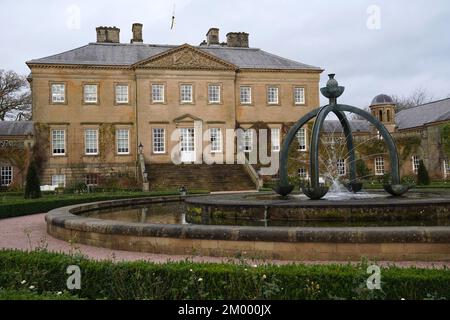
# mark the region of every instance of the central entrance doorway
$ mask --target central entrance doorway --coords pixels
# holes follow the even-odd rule
[[[194,128],[181,128],[180,136],[181,154],[181,162],[186,163],[196,162],[195,161],[195,133]]]

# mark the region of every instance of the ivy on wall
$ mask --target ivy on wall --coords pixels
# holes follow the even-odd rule
[[[450,123],[448,123],[443,125],[442,125],[440,129],[441,135],[441,147],[445,157],[448,158],[450,158]]]
[[[305,167],[309,169],[309,161],[308,163],[309,156],[309,152],[299,152],[299,143],[297,138],[294,138],[289,148],[288,155],[288,160],[287,169],[289,177],[294,178],[298,177],[298,168]],[[283,138],[285,137],[290,128],[295,124],[293,123],[284,123],[281,130]],[[305,127],[308,132],[311,130],[311,124],[307,124]],[[309,145],[308,148],[309,151]]]
[[[368,156],[382,154],[386,152],[386,148],[384,140],[380,139],[371,139],[370,141],[362,142],[357,142],[357,144],[355,140],[356,150],[358,153],[367,157]]]
[[[103,161],[106,159],[106,155],[115,151],[113,150],[115,143],[114,144],[115,139],[115,128],[113,124],[109,123],[104,123],[99,126],[99,155],[101,160]]]
[[[411,155],[417,152],[421,144],[421,139],[420,135],[410,135],[408,136],[401,136],[395,137],[395,140],[399,154],[400,161],[402,162],[409,158]]]
[[[399,155],[400,161],[402,162],[409,158],[412,154],[416,153],[419,148],[421,144],[421,137],[418,135],[411,135],[405,136],[403,135],[394,137],[397,148]],[[384,139],[373,139],[364,143],[358,143],[356,148],[358,153],[366,157],[368,156],[387,153],[387,148]]]
[[[34,143],[32,149],[32,157],[35,162],[36,168],[39,174],[42,174],[42,171],[50,153],[50,128],[48,125],[40,123],[34,123]]]

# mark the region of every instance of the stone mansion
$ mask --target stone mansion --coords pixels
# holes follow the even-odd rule
[[[81,179],[96,180],[96,175],[112,171],[123,173],[136,174],[139,150],[143,153],[146,164],[171,164],[171,152],[177,145],[181,162],[190,163],[197,160],[198,149],[203,150],[210,141],[203,139],[204,130],[210,130],[211,152],[220,153],[227,149],[224,131],[230,128],[250,128],[255,122],[265,122],[273,131],[272,135],[280,140],[280,130],[283,123],[294,121],[319,104],[318,82],[322,69],[280,57],[262,50],[249,47],[249,36],[246,32],[228,33],[226,43],[219,42],[219,30],[213,27],[209,30],[204,41],[198,46],[185,44],[177,46],[144,44],[142,37],[142,24],[134,24],[132,29],[133,37],[129,44],[120,43],[119,28],[97,27],[97,42],[52,56],[26,62],[31,70],[31,83],[33,98],[33,121],[48,133],[48,157],[42,178],[45,184],[65,183],[72,179]],[[179,142],[171,138],[175,129],[179,129]],[[149,170],[150,180],[163,166],[156,170]],[[229,175],[224,168],[223,176]]]
[[[249,46],[249,34],[242,32],[231,32],[226,35],[226,42],[221,42],[218,28],[211,28],[206,35],[206,39],[198,45],[166,45],[144,44],[141,23],[132,25],[132,37],[129,43],[120,43],[120,30],[115,27],[97,27],[96,42],[55,55],[28,61],[33,102],[32,122],[24,126],[23,136],[34,135],[34,151],[42,158],[41,185],[67,185],[74,181],[83,181],[88,184],[98,184],[102,177],[115,175],[133,177],[139,182],[148,178],[151,188],[187,186],[219,190],[253,189],[262,183],[255,167],[246,164],[200,165],[202,154],[197,151],[207,149],[210,153],[221,154],[231,147],[233,155],[238,149],[252,153],[252,134],[250,129],[263,126],[270,130],[269,141],[272,152],[278,152],[284,135],[293,123],[308,112],[319,106],[319,82],[322,69],[278,56]],[[437,152],[441,123],[450,122],[450,99],[439,101],[421,113],[418,107],[395,114],[393,102],[386,96],[380,95],[370,104],[371,112],[384,122],[393,135],[418,135],[422,142],[417,154],[409,155],[402,164],[402,175],[414,173],[419,158],[424,159],[434,178],[444,178],[450,175],[449,164],[442,152]],[[10,185],[16,176],[20,181],[24,170],[2,161],[2,186]],[[377,176],[389,170],[382,154],[365,159],[368,166]],[[244,135],[237,147],[226,145],[231,143],[225,136],[225,130],[243,128]],[[362,136],[375,134],[368,124],[361,121],[352,121],[353,130]],[[299,151],[308,154],[308,129],[304,128],[298,133]],[[0,124],[0,138],[6,140],[13,124]],[[303,178],[308,175],[307,165],[299,165],[298,172]],[[328,121],[325,129],[333,132],[333,121]],[[176,157],[182,165],[173,165],[174,152]],[[341,164],[344,175],[346,164],[344,158]],[[20,139],[21,133],[16,132],[14,138]]]

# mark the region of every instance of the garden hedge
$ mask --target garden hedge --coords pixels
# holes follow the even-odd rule
[[[218,264],[183,262],[171,262],[167,263],[94,261],[75,254],[69,256],[45,251],[26,252],[9,250],[2,250],[0,256],[0,290],[20,290],[31,285],[36,292],[48,293],[61,291],[67,294],[66,284],[67,278],[66,270],[69,265],[78,265],[81,270],[81,289],[70,292],[78,298],[89,299],[277,299],[431,299],[450,298],[450,273],[448,269],[426,269],[387,267],[381,269],[381,290],[368,290],[366,286],[367,272],[367,263],[355,265],[303,265],[299,264],[254,266],[241,263]]]
[[[98,194],[72,195],[53,195],[37,199],[23,199],[11,201],[0,202],[0,219],[34,214],[39,213],[45,213],[56,208],[72,205],[91,202],[130,198],[138,198],[154,196],[175,195],[179,193],[171,191],[158,191],[147,193],[142,192],[134,193]],[[204,193],[207,191],[192,191],[191,194]]]

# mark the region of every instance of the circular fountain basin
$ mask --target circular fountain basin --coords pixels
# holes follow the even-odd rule
[[[71,206],[52,210],[46,216],[48,234],[57,238],[112,249],[171,254],[184,254],[298,260],[358,260],[362,258],[390,260],[420,260],[427,261],[450,260],[450,228],[449,224],[450,196],[434,193],[410,195],[397,201],[377,194],[376,198],[339,201],[328,200],[318,201],[305,200],[300,196],[294,196],[286,200],[280,199],[272,194],[250,194],[216,195],[182,198],[175,196],[107,201]],[[393,220],[387,218],[371,220],[372,215],[367,213],[382,207],[389,208],[395,205],[396,210],[405,211]],[[253,212],[254,215],[233,220],[231,216],[213,217],[218,207],[229,212]],[[326,214],[332,208],[343,214],[349,211],[345,219],[338,220]],[[414,212],[419,205],[424,211],[419,214],[406,215],[407,207]],[[355,219],[361,211],[367,214],[363,220]],[[281,212],[297,219],[282,219]],[[260,210],[267,215],[260,219]],[[209,220],[197,219],[209,215]],[[302,214],[309,219],[299,219]]]
[[[304,195],[300,194],[287,197],[281,197],[272,193],[216,195],[201,196],[187,199],[187,220],[193,220],[201,218],[205,221],[209,218],[236,219],[253,219],[257,220],[266,219],[273,221],[307,221],[312,220],[327,221],[403,221],[447,220],[450,216],[450,193],[440,192],[412,192],[403,197],[392,197],[383,192],[358,193],[346,192],[336,192],[327,194],[323,200],[310,200]]]

